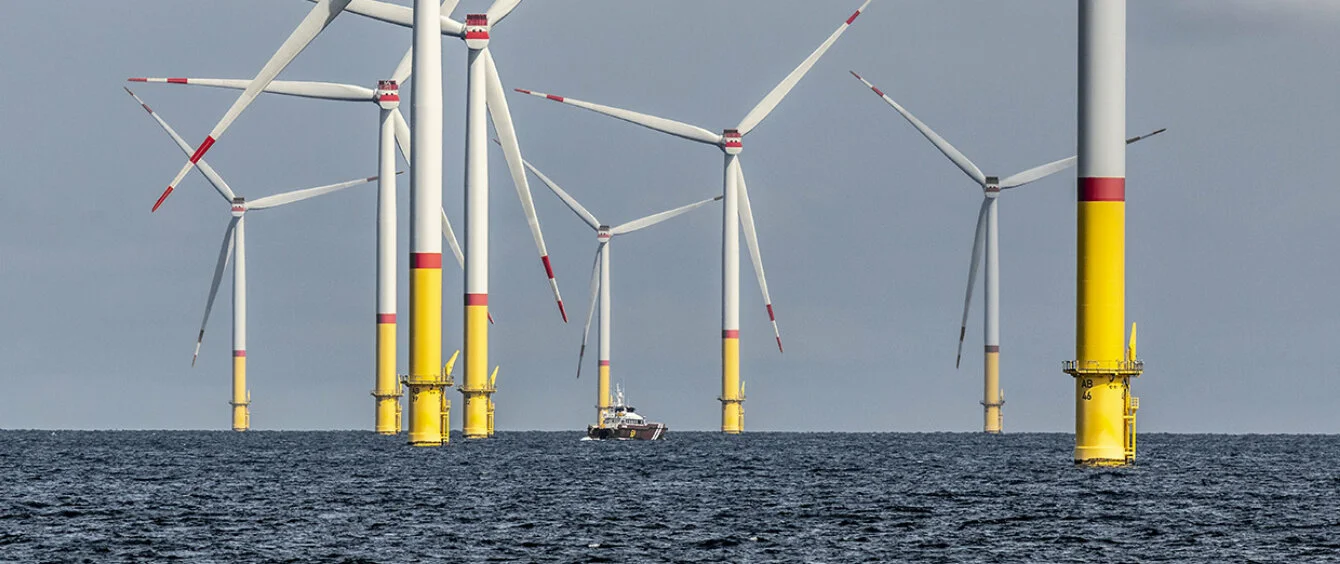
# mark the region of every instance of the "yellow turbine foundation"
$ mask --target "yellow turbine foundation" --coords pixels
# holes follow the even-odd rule
[[[235,351],[234,356],[232,396],[232,430],[241,432],[249,429],[249,393],[246,387],[246,360],[245,353],[239,354]]]
[[[723,367],[722,395],[719,399],[722,403],[722,432],[728,434],[738,434],[742,432],[744,427],[743,412],[743,398],[741,393],[739,367],[739,340],[738,333],[733,336],[724,336],[722,349]]]
[[[600,428],[605,428],[605,418],[609,413],[610,407],[610,366],[605,361],[601,361],[598,371],[598,393],[597,414],[597,426]]]
[[[490,435],[489,416],[492,389],[488,384],[488,308],[486,299],[483,304],[469,304],[465,306],[466,341],[467,345],[465,361],[466,365],[464,385],[460,390],[464,399],[463,433],[466,439],[486,438]]]
[[[396,371],[396,354],[397,328],[395,322],[387,322],[377,324],[377,352],[376,385],[372,394],[376,399],[376,416],[375,429],[377,433],[384,435],[395,435],[401,433],[401,408],[400,399],[402,392]]]
[[[442,274],[440,265],[441,255],[436,254],[436,265],[432,264],[432,259],[424,260],[426,253],[411,258],[416,262],[423,261],[424,267],[411,268],[410,276],[411,290],[411,336],[410,372],[405,382],[409,390],[409,443],[413,446],[440,446],[450,439],[443,422],[449,415],[449,401],[445,398],[444,388],[450,385],[447,375],[442,372],[441,349]]]
[[[983,400],[984,412],[984,432],[991,434],[998,434],[1002,432],[1003,424],[1002,406],[1003,402],[1000,397],[999,378],[999,350],[985,352],[985,383],[984,398],[993,398]]]
[[[1076,441],[1074,459],[1077,464],[1106,466],[1126,464],[1134,460],[1134,413],[1130,391],[1130,378],[1141,373],[1142,363],[1126,355],[1124,339],[1125,225],[1124,185],[1122,179],[1080,179],[1094,185],[1086,191],[1096,194],[1123,194],[1122,200],[1112,199],[1078,202],[1078,242],[1079,246],[1077,308],[1077,361],[1066,362],[1065,371],[1075,378],[1076,401]]]

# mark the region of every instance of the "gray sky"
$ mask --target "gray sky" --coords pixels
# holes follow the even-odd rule
[[[770,285],[788,352],[777,354],[748,262],[742,265],[743,362],[749,430],[973,431],[981,426],[981,298],[975,298],[962,370],[952,364],[979,191],[904,121],[846,73],[857,69],[992,173],[1007,174],[1074,153],[1076,6],[1056,1],[877,1],[748,141],[744,157]],[[10,5],[0,23],[0,70],[12,89],[0,111],[0,156],[5,186],[0,207],[0,383],[0,428],[227,428],[230,319],[226,281],[196,368],[189,359],[227,210],[195,172],[158,214],[148,208],[183,160],[180,151],[120,89],[126,76],[251,77],[310,7],[301,0],[140,1],[133,4],[33,2]],[[1340,135],[1339,1],[1135,1],[1130,4],[1128,123],[1132,134],[1166,126],[1170,133],[1131,147],[1128,157],[1128,318],[1141,325],[1141,430],[1182,432],[1340,432],[1333,405],[1340,388],[1333,348],[1340,338],[1334,162]],[[860,2],[530,0],[495,31],[492,46],[504,83],[639,110],[718,130],[734,124]],[[249,216],[249,376],[256,429],[367,429],[372,419],[374,187],[369,186]],[[719,210],[701,210],[616,242],[614,257],[614,374],[642,410],[676,429],[716,429],[719,423]],[[537,207],[573,323],[560,323],[501,157],[493,153],[492,362],[499,363],[498,424],[501,429],[580,429],[593,417],[594,379],[573,380],[594,236],[534,180]],[[1002,371],[1007,432],[1073,430],[1073,385],[1059,363],[1074,356],[1074,179],[1072,171],[1007,194],[1001,204]],[[509,98],[525,156],[604,220],[621,222],[720,193],[720,151],[549,102],[515,95]],[[262,96],[210,153],[210,161],[239,193],[251,197],[375,174],[376,115],[371,106]],[[410,31],[344,14],[280,77],[368,84],[388,75],[409,42]],[[222,114],[237,93],[140,84],[137,92],[194,144]],[[446,39],[445,203],[454,221],[461,221],[464,49]],[[445,276],[446,352],[459,348],[461,275],[449,266]],[[484,0],[464,0],[457,15],[486,8]],[[408,218],[407,177],[401,177],[402,218]]]

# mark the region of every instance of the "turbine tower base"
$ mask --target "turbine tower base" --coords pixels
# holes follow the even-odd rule
[[[463,435],[466,439],[479,439],[493,437],[493,422],[494,403],[491,398],[496,389],[491,386],[477,388],[462,387],[459,390],[463,397],[467,418],[485,424],[481,427],[464,426]],[[478,412],[482,413],[483,417],[468,417]]]
[[[429,376],[408,376],[401,382],[409,390],[410,420],[409,445],[419,447],[428,447],[441,446],[449,441],[449,428],[450,402],[445,395],[445,389],[454,385],[450,375],[444,378],[439,375]]]
[[[376,399],[377,426],[376,431],[379,435],[391,436],[398,435],[402,430],[402,409],[400,400],[404,392],[401,382],[397,382],[397,387],[393,393],[379,393],[375,390],[370,393]]]
[[[1139,406],[1138,398],[1132,396],[1130,388],[1131,378],[1141,376],[1144,362],[1137,360],[1103,361],[1065,361],[1062,370],[1076,379],[1076,436],[1074,460],[1076,465],[1109,467],[1129,465],[1135,461],[1136,428],[1135,414]]]

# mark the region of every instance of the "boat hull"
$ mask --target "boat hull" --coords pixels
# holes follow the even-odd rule
[[[623,424],[613,427],[588,426],[588,437],[595,440],[663,440],[668,432],[668,427],[661,423],[645,423],[647,424],[633,425]]]

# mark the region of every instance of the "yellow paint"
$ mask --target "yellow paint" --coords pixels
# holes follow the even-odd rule
[[[1002,433],[1003,427],[1002,403],[1000,399],[999,378],[999,352],[985,352],[985,365],[984,414],[984,432],[992,434]]]
[[[396,370],[396,323],[379,323],[377,327],[377,350],[375,387],[373,395],[376,399],[375,428],[376,432],[383,435],[395,435],[401,431],[400,412],[400,391]]]
[[[723,339],[722,357],[723,366],[722,394],[720,399],[722,403],[722,432],[728,434],[740,434],[743,430],[743,399],[741,393],[739,366],[739,337],[728,337]]]
[[[446,414],[443,408],[449,406],[444,395],[445,378],[441,372],[441,344],[442,274],[440,268],[411,268],[410,332],[411,338],[410,373],[406,381],[409,391],[409,443],[413,446],[439,446],[448,441],[448,436],[442,422]]]
[[[488,387],[488,305],[466,305],[465,312],[466,349],[464,386],[460,390],[464,398],[463,434],[467,439],[484,438],[489,437],[488,412],[490,400]]]
[[[1128,352],[1125,348],[1124,290],[1125,274],[1125,203],[1118,201],[1083,201],[1078,204],[1078,237],[1079,251],[1078,274],[1076,363],[1069,372],[1075,376],[1076,404],[1076,441],[1074,461],[1094,465],[1120,465],[1126,463],[1128,397],[1130,377],[1140,373],[1133,363],[1127,361]]]
[[[607,364],[598,367],[598,379],[597,426],[600,428],[605,428],[605,424],[604,417],[609,413],[610,405],[610,368]]]
[[[495,434],[494,418],[496,405],[492,399],[492,395],[496,390],[496,381],[500,366],[496,366],[489,380],[488,411],[488,436],[492,438]]]
[[[234,356],[232,390],[232,400],[230,404],[232,408],[232,430],[241,432],[249,429],[249,393],[246,387],[246,356]]]

